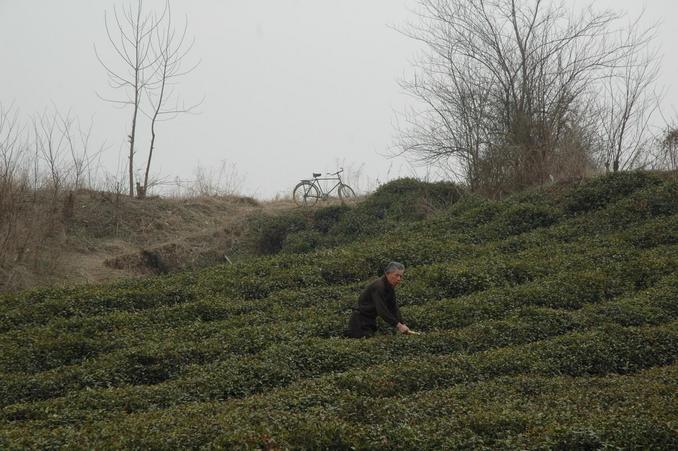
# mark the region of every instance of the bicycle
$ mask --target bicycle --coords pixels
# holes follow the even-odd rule
[[[293,190],[293,198],[296,204],[303,207],[315,205],[319,199],[326,200],[332,192],[336,189],[341,200],[351,200],[355,199],[356,195],[353,189],[342,181],[340,174],[343,172],[343,168],[335,173],[328,173],[325,175],[334,177],[321,177],[322,173],[313,173],[313,179],[303,179],[297,184]],[[319,181],[332,180],[339,180],[329,191],[325,192],[319,182]]]

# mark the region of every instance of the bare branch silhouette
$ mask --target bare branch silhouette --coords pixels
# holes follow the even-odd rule
[[[180,78],[190,73],[197,67],[198,63],[187,68],[183,67],[184,60],[193,47],[193,41],[187,42],[188,19],[181,30],[175,29],[169,2],[165,2],[162,12],[158,14],[143,12],[143,0],[137,0],[136,7],[128,6],[119,11],[114,6],[112,18],[106,13],[104,19],[108,42],[123,69],[118,70],[103,59],[95,45],[95,55],[107,74],[109,86],[113,89],[123,91],[123,97],[113,98],[96,93],[100,99],[122,108],[131,107],[132,115],[130,130],[128,135],[129,147],[128,161],[129,195],[134,196],[135,183],[134,168],[134,159],[138,148],[137,137],[140,115],[149,118],[151,136],[149,146],[149,152],[142,184],[136,180],[137,196],[144,197],[149,183],[149,173],[156,144],[157,132],[156,124],[161,121],[171,119],[180,114],[193,112],[203,101],[188,105],[180,101],[172,88]]]
[[[421,106],[404,113],[398,151],[420,163],[452,166],[472,188],[497,197],[509,190],[578,175],[594,167],[595,147],[601,143],[601,118],[609,112],[609,106],[625,99],[619,96],[627,88],[636,94],[626,99],[627,115],[615,116],[616,123],[624,122],[626,126],[616,135],[618,163],[626,168],[641,165],[641,159],[630,156],[643,154],[641,142],[647,135],[647,117],[655,111],[643,99],[650,99],[651,86],[656,76],[656,55],[648,51],[656,26],[642,28],[638,20],[626,30],[619,25],[622,15],[610,11],[596,12],[589,8],[573,14],[562,3],[539,0],[495,0],[463,1],[419,0],[418,21],[400,32],[425,44],[426,51],[418,59],[416,73],[400,85],[418,101]]]
[[[147,89],[149,102],[152,107],[151,126],[151,137],[149,147],[148,158],[145,171],[143,189],[144,195],[148,186],[150,169],[157,136],[156,127],[157,122],[171,119],[183,113],[190,113],[198,107],[203,101],[187,106],[182,101],[181,105],[173,90],[169,88],[176,80],[190,73],[198,66],[198,62],[186,70],[182,70],[182,65],[186,57],[193,47],[195,41],[193,40],[185,46],[189,20],[185,18],[182,30],[178,35],[173,23],[170,5],[166,3],[166,20],[163,28],[158,27],[155,31],[155,39],[158,56],[157,63],[155,67],[155,79],[151,87],[156,89]],[[174,107],[166,106],[174,97]]]
[[[160,56],[154,51],[152,39],[154,31],[160,26],[165,16],[165,12],[159,17],[143,11],[143,4],[142,0],[137,0],[136,10],[130,5],[119,14],[117,8],[113,7],[113,19],[109,21],[109,16],[105,12],[104,21],[107,37],[111,48],[123,64],[124,69],[117,70],[103,60],[95,46],[95,55],[107,74],[110,88],[124,90],[124,97],[120,99],[110,99],[100,96],[104,100],[122,106],[131,106],[132,114],[130,129],[128,136],[129,146],[128,161],[129,193],[130,197],[134,197],[134,162],[138,120],[144,90],[146,89],[152,75],[147,72],[155,66]],[[113,38],[115,31],[117,39]]]

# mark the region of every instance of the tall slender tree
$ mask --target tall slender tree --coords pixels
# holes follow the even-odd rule
[[[131,120],[128,138],[129,145],[128,160],[129,195],[134,196],[136,182],[138,197],[144,197],[149,185],[149,175],[157,140],[157,122],[175,117],[179,114],[193,111],[201,102],[188,106],[180,101],[173,88],[179,78],[191,72],[198,64],[184,68],[185,58],[193,47],[193,41],[187,41],[188,20],[179,31],[175,28],[169,2],[165,2],[164,8],[160,13],[144,11],[142,0],[137,0],[136,5],[125,6],[121,11],[114,7],[112,17],[105,15],[105,24],[108,40],[118,64],[114,65],[104,60],[95,46],[95,52],[99,61],[107,73],[110,87],[123,93],[117,98],[99,97],[122,107],[129,107],[131,111]],[[135,181],[135,157],[140,146],[138,142],[139,130],[142,116],[149,118],[150,140],[143,181]]]
[[[199,61],[189,67],[184,67],[184,63],[187,56],[192,49],[195,41],[187,41],[188,20],[184,20],[184,25],[180,32],[175,28],[169,3],[167,3],[165,20],[163,24],[155,29],[155,47],[158,56],[154,70],[154,78],[146,92],[151,109],[150,120],[150,126],[151,136],[149,146],[147,163],[145,168],[143,186],[140,194],[142,198],[149,186],[149,174],[156,141],[157,132],[156,127],[159,121],[171,119],[182,113],[189,113],[202,103],[202,100],[189,106],[180,100],[173,88],[178,79],[190,73],[198,66]]]
[[[144,91],[150,82],[150,77],[159,57],[153,48],[153,41],[154,33],[161,24],[164,13],[159,17],[151,13],[144,12],[142,0],[138,0],[136,6],[128,5],[119,10],[114,6],[112,20],[106,11],[104,20],[107,37],[111,47],[122,64],[122,68],[118,68],[110,63],[106,63],[95,46],[95,53],[100,63],[106,71],[110,87],[123,92],[122,96],[115,98],[102,97],[103,100],[125,107],[131,107],[131,122],[128,137],[129,146],[128,161],[129,191],[130,198],[134,196],[134,160],[138,121]]]

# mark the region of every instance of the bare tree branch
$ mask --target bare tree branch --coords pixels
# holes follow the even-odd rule
[[[653,113],[651,87],[656,77],[656,55],[645,52],[653,40],[654,27],[642,28],[637,20],[621,40],[618,22],[624,16],[608,11],[598,13],[588,8],[576,14],[569,13],[563,3],[547,3],[540,0],[490,0],[466,1],[420,0],[419,22],[400,32],[425,44],[428,51],[417,62],[418,70],[412,81],[405,81],[400,84],[422,104],[419,112],[405,115],[408,130],[401,130],[400,152],[424,163],[443,163],[448,166],[463,168],[464,178],[473,189],[491,185],[489,191],[500,194],[502,190],[542,183],[556,176],[568,177],[567,170],[583,171],[592,161],[594,143],[603,141],[595,129],[601,125],[600,113],[617,122],[616,132],[608,128],[616,143],[617,164],[624,168],[641,165],[647,142],[649,118]],[[597,100],[606,88],[607,105]],[[617,88],[623,86],[630,90],[625,93]]]
[[[168,109],[167,104],[174,96],[174,92],[169,87],[175,79],[181,78],[194,70],[199,63],[192,66],[187,70],[182,70],[182,63],[194,44],[194,40],[185,45],[189,19],[185,18],[183,28],[180,34],[177,34],[172,18],[169,2],[165,6],[166,18],[163,28],[158,27],[155,31],[155,40],[158,56],[155,71],[156,77],[155,84],[157,85],[155,90],[149,89],[147,91],[149,102],[153,109],[153,113],[151,117],[151,138],[149,146],[148,158],[144,175],[143,194],[148,186],[150,169],[157,136],[156,125],[163,117],[168,120],[184,113],[189,113],[199,106],[202,102],[187,106],[175,98],[173,107]]]
[[[106,63],[95,48],[96,57],[107,73],[109,84],[112,88],[124,90],[126,96],[122,99],[110,99],[99,96],[103,100],[122,106],[130,105],[132,109],[132,115],[130,129],[128,136],[129,146],[128,160],[129,192],[130,197],[134,197],[134,160],[138,121],[138,116],[141,109],[142,95],[148,84],[152,75],[147,72],[154,67],[160,57],[153,49],[152,35],[161,24],[166,12],[159,17],[144,13],[142,0],[137,0],[136,10],[130,5],[119,14],[117,8],[113,8],[112,24],[106,12],[104,16],[104,22],[107,36],[110,46],[126,69],[116,70]],[[114,31],[117,38],[114,38]]]
[[[169,1],[166,1],[163,9],[160,14],[144,13],[142,0],[137,0],[136,7],[128,5],[119,12],[114,6],[112,17],[105,13],[104,20],[108,42],[123,69],[116,69],[102,58],[95,45],[95,55],[107,74],[109,87],[123,92],[123,98],[112,98],[98,94],[99,98],[119,107],[131,107],[132,116],[130,130],[128,136],[129,146],[128,161],[129,195],[133,196],[135,187],[134,160],[138,147],[137,138],[140,116],[148,117],[150,121],[151,135],[143,184],[136,182],[138,196],[143,197],[148,184],[148,178],[157,136],[156,123],[184,113],[190,113],[201,104],[202,100],[196,104],[188,105],[180,102],[171,86],[178,83],[179,79],[193,71],[199,62],[185,70],[182,66],[184,60],[193,47],[194,41],[187,42],[188,21],[186,20],[179,33],[174,26]]]

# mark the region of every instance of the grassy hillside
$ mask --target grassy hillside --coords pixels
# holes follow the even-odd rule
[[[105,192],[83,190],[63,193],[55,197],[44,193],[35,193],[26,209],[17,211],[3,211],[7,218],[0,218],[0,293],[46,286],[109,282],[125,278],[204,267],[225,261],[224,253],[235,259],[232,253],[246,227],[246,218],[257,211],[273,211],[286,207],[284,203],[260,203],[250,198],[233,196],[212,197],[131,199],[123,195]]]
[[[335,214],[305,213],[294,228],[282,227],[271,255],[227,266],[111,285],[37,290],[0,298],[0,449],[59,447],[84,448],[159,448],[212,447],[280,449],[289,448],[521,448],[594,449],[602,447],[674,449],[678,448],[678,185],[675,175],[627,173],[591,180],[573,187],[555,186],[497,202],[466,196],[450,198],[424,214],[414,214],[406,189],[378,192],[373,199]],[[372,340],[342,339],[349,312],[363,285],[377,275],[389,260],[401,260],[408,268],[398,293],[404,319],[420,336],[395,336],[386,327]],[[283,245],[290,235],[313,233],[320,249]]]

